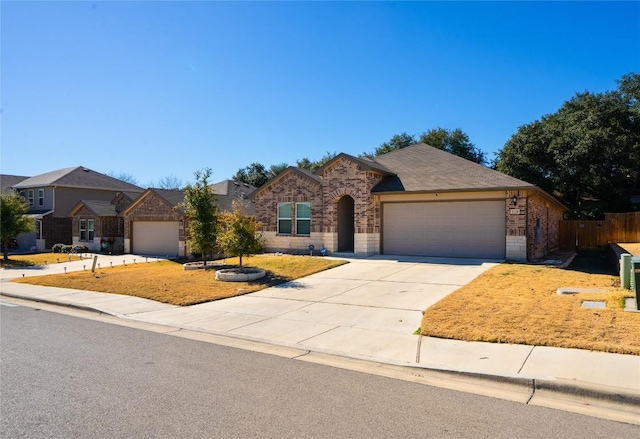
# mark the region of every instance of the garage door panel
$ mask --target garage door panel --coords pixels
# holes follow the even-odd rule
[[[177,256],[179,253],[179,223],[176,221],[133,221],[133,228],[132,252],[137,254],[154,255],[162,255]]]
[[[505,208],[504,201],[471,201],[464,202],[385,203],[383,207],[383,250],[385,254],[428,256],[488,258],[505,258]]]

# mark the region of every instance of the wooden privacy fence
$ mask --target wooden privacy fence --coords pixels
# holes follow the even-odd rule
[[[593,250],[605,247],[608,243],[619,243],[640,242],[640,212],[633,212],[629,213],[611,213],[605,214],[605,220],[565,220],[560,222],[560,247],[564,249]]]

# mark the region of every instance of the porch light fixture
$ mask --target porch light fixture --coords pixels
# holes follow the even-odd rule
[[[515,206],[516,206],[518,201],[518,197],[514,195],[511,200],[514,207]]]

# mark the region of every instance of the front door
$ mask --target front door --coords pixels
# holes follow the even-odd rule
[[[338,234],[338,252],[343,252],[354,253],[354,235],[355,231],[354,222],[354,201],[352,197],[346,195],[338,200],[337,206],[338,228],[337,226]]]

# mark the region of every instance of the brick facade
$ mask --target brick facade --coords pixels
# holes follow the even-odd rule
[[[132,247],[133,231],[133,221],[181,221],[181,225],[179,229],[179,241],[180,255],[185,256],[188,252],[186,244],[187,239],[186,234],[185,215],[179,210],[169,204],[161,197],[152,191],[149,191],[144,198],[139,199],[140,203],[127,210],[124,219],[124,252],[130,252]]]
[[[362,170],[359,163],[344,157],[339,157],[322,170],[322,176],[308,176],[291,168],[255,194],[256,219],[262,223],[262,231],[267,243],[267,251],[279,251],[291,253],[308,253],[308,245],[313,244],[317,250],[322,246],[330,252],[336,252],[338,247],[338,201],[346,195],[354,199],[354,253],[368,255],[380,253],[381,226],[381,204],[380,195],[371,194],[372,188],[385,177],[382,173],[371,170]],[[486,193],[489,199],[505,197],[505,256],[507,260],[525,261],[539,258],[559,248],[559,226],[562,215],[562,207],[537,189],[512,191],[495,189]],[[312,211],[310,236],[296,236],[294,229],[290,235],[278,235],[277,230],[277,207],[280,202],[310,202]],[[476,192],[452,192],[454,198],[463,201],[477,199]],[[397,201],[415,199],[415,194],[398,192]],[[428,203],[427,196],[423,195]]]
[[[67,245],[72,244],[72,236],[71,232],[72,228],[72,223],[71,218],[65,217],[55,217],[52,215],[45,215],[42,220],[42,239],[44,239],[44,249],[50,250],[53,245],[58,243],[67,244]]]
[[[267,241],[267,251],[281,251],[291,253],[307,253],[309,245],[313,245],[317,249],[324,247],[331,252],[337,251],[338,239],[338,201],[345,196],[350,196],[354,201],[354,250],[358,253],[370,254],[379,253],[380,213],[380,202],[378,197],[371,194],[371,189],[382,179],[382,175],[376,172],[360,170],[357,163],[341,158],[325,168],[320,178],[311,177],[291,169],[261,190],[255,197],[256,218],[262,225],[263,235]],[[311,206],[311,236],[296,235],[294,220],[291,234],[281,235],[277,234],[277,213],[278,203],[310,202]],[[295,218],[295,205],[292,217]]]

